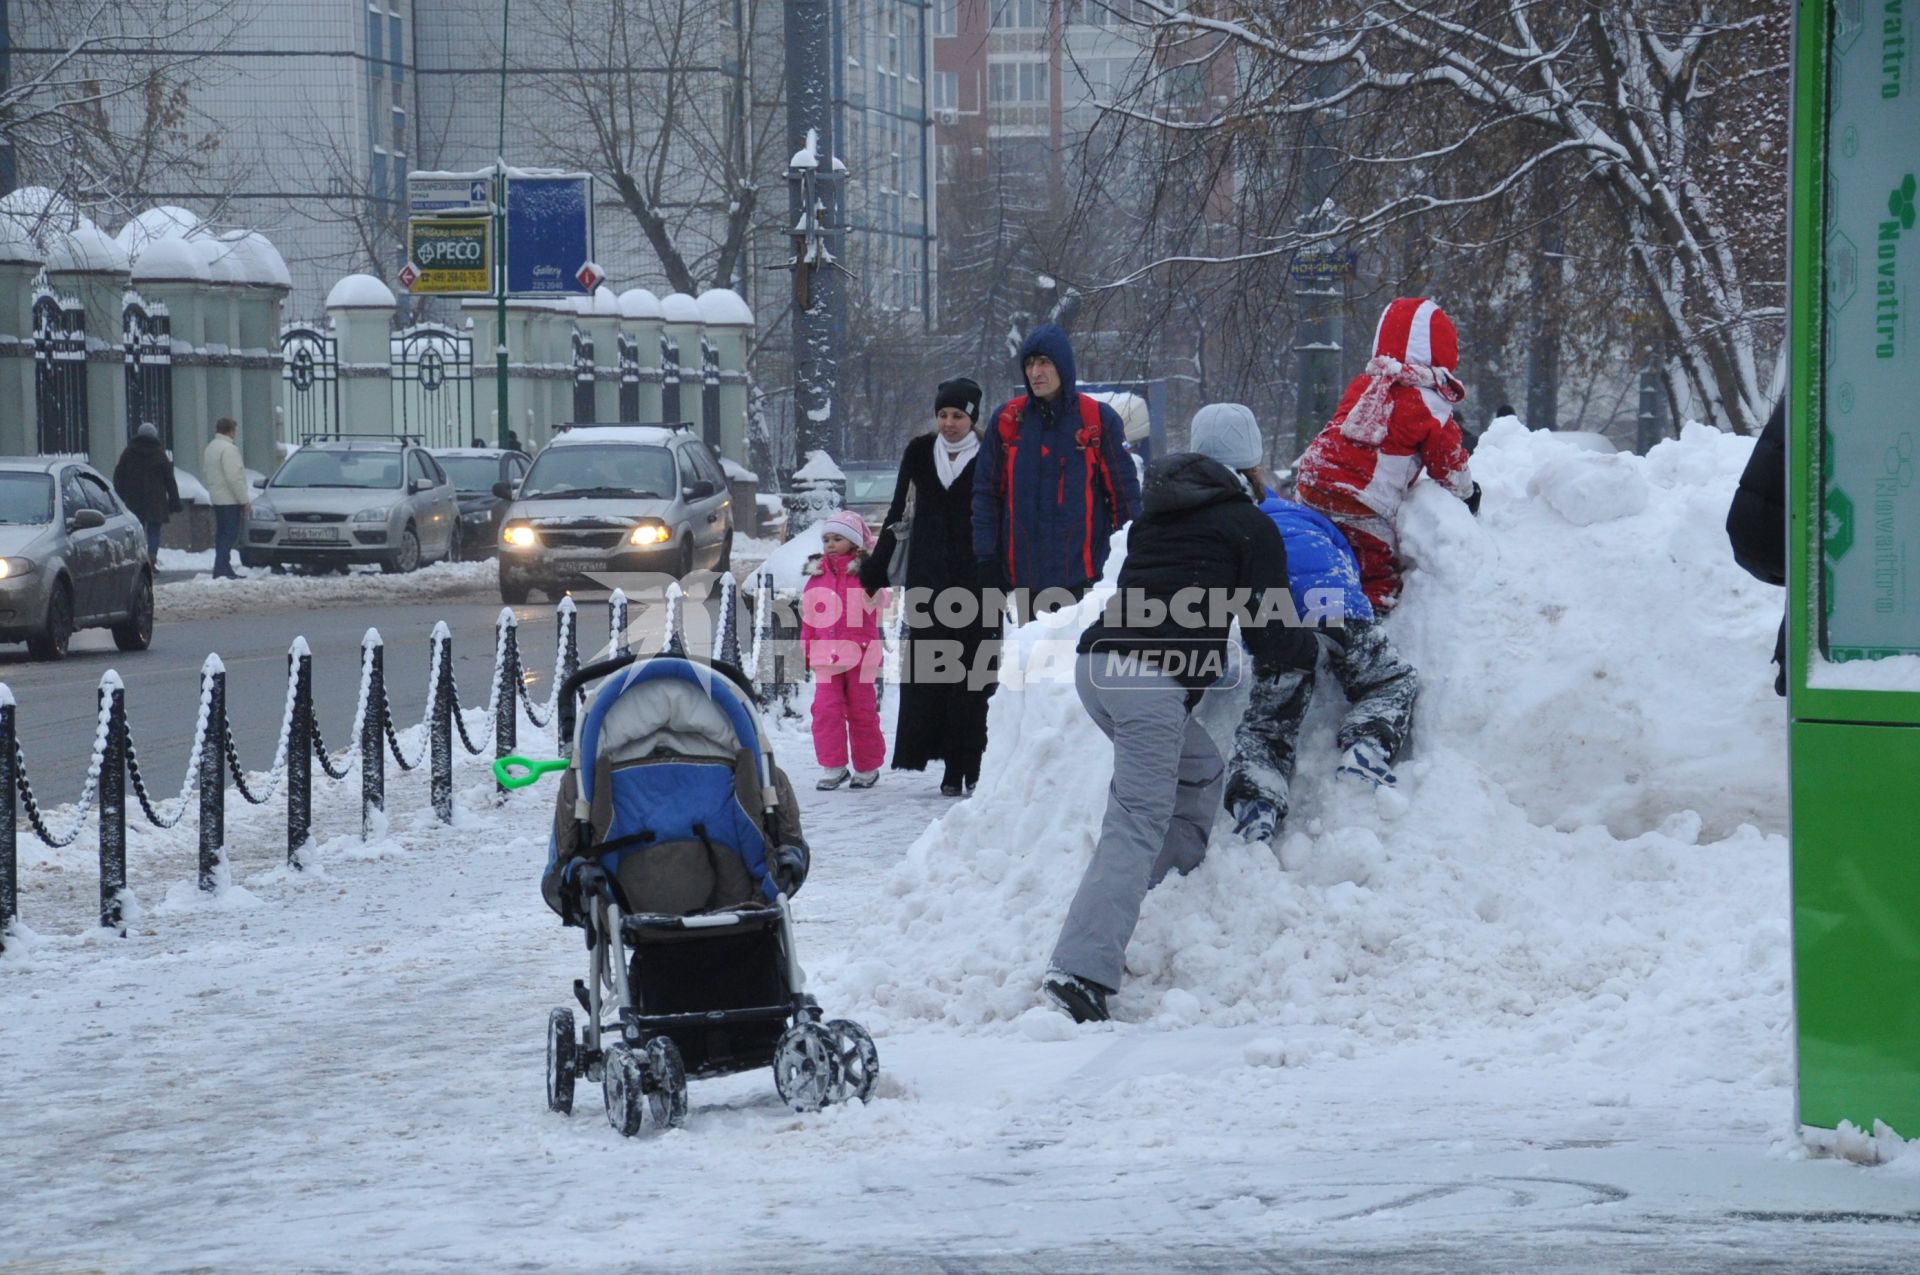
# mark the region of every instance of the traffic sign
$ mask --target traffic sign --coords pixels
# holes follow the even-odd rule
[[[488,296],[493,294],[492,219],[483,217],[457,218],[436,216],[410,219],[408,239],[408,265],[417,275],[410,284],[402,271],[401,282],[416,295],[467,295]]]
[[[587,174],[509,174],[506,181],[506,255],[507,294],[517,296],[588,295],[602,278],[596,266],[589,272],[594,256],[592,177]]]
[[[398,274],[398,279],[404,289],[411,290],[415,282],[420,276],[420,271],[409,261]]]
[[[575,274],[575,279],[587,293],[592,293],[606,277],[594,262],[586,262]]]
[[[408,179],[408,196],[411,215],[453,215],[485,213],[491,210],[493,180],[491,170],[470,173],[410,173]]]

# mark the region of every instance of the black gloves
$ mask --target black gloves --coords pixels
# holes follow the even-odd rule
[[[1482,491],[1480,486],[1476,481],[1473,485],[1470,495],[1464,499],[1470,514],[1477,516],[1481,503]]]
[[[781,892],[790,897],[796,894],[806,880],[810,864],[810,852],[805,842],[796,837],[773,851],[770,857],[770,874]]]

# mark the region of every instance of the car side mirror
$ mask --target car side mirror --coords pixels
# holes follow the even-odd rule
[[[499,499],[509,501],[513,500],[515,495],[513,485],[505,481],[496,481],[491,488],[492,494]]]
[[[71,530],[80,530],[95,529],[104,526],[107,518],[100,510],[89,507],[77,510],[70,519],[68,525]]]
[[[684,489],[684,493],[688,499],[700,500],[712,497],[715,493],[716,489],[711,480],[701,479],[696,479]]]

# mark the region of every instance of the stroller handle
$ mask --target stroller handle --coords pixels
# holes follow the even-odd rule
[[[503,789],[514,790],[532,785],[547,774],[566,770],[571,763],[565,759],[537,760],[518,755],[511,755],[497,759],[491,766],[496,780]]]

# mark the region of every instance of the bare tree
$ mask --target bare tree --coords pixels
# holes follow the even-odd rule
[[[644,236],[672,288],[686,292],[736,285],[762,204],[764,177],[785,171],[779,95],[753,95],[747,78],[763,42],[777,38],[781,8],[770,0],[534,0],[535,17],[521,26],[531,44],[527,61],[560,69],[539,75],[539,104],[530,111],[529,127],[549,156],[596,173],[610,187]],[[772,192],[784,214],[785,190]]]
[[[48,187],[81,209],[108,207],[123,215],[143,207],[146,193],[161,185],[205,172],[218,149],[218,136],[193,108],[194,91],[209,65],[206,54],[229,43],[237,17],[234,0],[25,0],[10,13],[10,53],[7,82],[0,89],[0,146],[17,182]]]
[[[1708,419],[1745,433],[1765,420],[1768,374],[1783,319],[1783,264],[1773,229],[1784,222],[1785,7],[1761,0],[1631,3],[1620,0],[1364,0],[1304,7],[1252,0],[1190,5],[1173,0],[1096,0],[1133,24],[1155,48],[1155,72],[1107,105],[1120,126],[1213,145],[1233,174],[1238,215],[1228,223],[1188,215],[1186,226],[1150,207],[1155,253],[1114,282],[1188,268],[1241,272],[1292,259],[1304,248],[1321,243],[1373,244],[1467,231],[1457,251],[1480,253],[1523,239],[1549,218],[1564,218],[1597,233],[1579,249],[1596,257],[1595,274],[1624,267],[1637,304],[1662,335],[1670,396]],[[1307,130],[1331,118],[1340,122],[1324,198],[1258,199],[1260,183],[1301,194],[1315,148]],[[1191,101],[1168,108],[1167,78],[1195,66],[1232,90],[1196,112]],[[1715,139],[1738,147],[1736,163],[1710,156]]]

